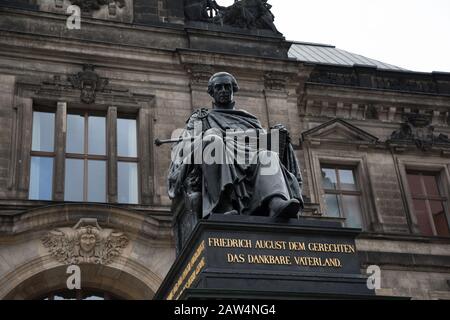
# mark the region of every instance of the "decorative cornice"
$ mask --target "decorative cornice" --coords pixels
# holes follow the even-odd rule
[[[316,66],[310,76],[307,82],[332,85],[345,86],[383,90],[413,93],[420,93],[440,95],[450,95],[450,74],[440,74],[436,73],[424,74],[420,74],[406,71],[402,72],[395,72],[375,68],[356,66],[352,68],[332,66]]]

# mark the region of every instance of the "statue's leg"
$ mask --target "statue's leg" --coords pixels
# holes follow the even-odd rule
[[[229,213],[234,214],[233,210],[238,209],[234,207],[233,197],[235,197],[234,192],[234,185],[235,181],[240,179],[240,174],[236,167],[226,162],[227,153],[233,153],[232,149],[226,148],[223,138],[213,133],[204,137],[202,170],[203,174],[203,216],[207,216],[211,213],[218,213],[225,214]]]
[[[255,169],[253,181],[250,182],[254,185],[251,207],[255,209],[262,206],[266,207],[266,208],[272,197],[277,196],[287,200],[291,199],[289,193],[280,164],[280,161],[277,153],[263,150],[258,153],[258,162]]]

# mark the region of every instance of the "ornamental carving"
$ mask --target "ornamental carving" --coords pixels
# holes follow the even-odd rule
[[[70,2],[74,5],[75,5],[79,6],[82,11],[87,13],[98,10],[103,6],[112,4],[119,7],[119,8],[123,8],[125,5],[125,0],[70,0]]]
[[[185,16],[188,21],[199,21],[212,23],[222,25],[253,30],[256,29],[266,29],[278,34],[280,34],[274,24],[274,16],[271,10],[272,6],[267,1],[269,0],[237,0],[230,6],[226,7],[218,5],[215,0],[185,0],[184,7]]]
[[[393,132],[389,140],[390,143],[401,144],[409,144],[414,143],[419,148],[424,151],[431,149],[435,145],[450,145],[450,140],[448,136],[443,134],[438,135],[434,133],[434,128],[431,124],[432,119],[430,115],[413,113],[407,113],[405,116],[405,122],[402,124],[400,129]]]
[[[192,83],[197,84],[202,84],[207,83],[211,76],[214,72],[214,68],[212,66],[208,65],[189,65],[186,67],[187,71],[191,76]]]
[[[81,219],[73,228],[60,228],[50,231],[42,240],[44,245],[55,259],[60,262],[67,265],[76,264],[99,264],[106,265],[111,263],[116,257],[120,256],[124,248],[128,245],[129,241],[127,237],[121,232],[110,229],[103,229],[98,224],[97,219]]]
[[[264,76],[264,83],[266,88],[271,90],[280,91],[284,91],[286,88],[287,83],[289,79],[288,75],[280,73],[266,73]]]
[[[108,83],[108,79],[100,78],[98,74],[94,70],[94,66],[89,64],[83,65],[83,71],[76,74],[68,77],[68,79],[72,85],[73,88],[81,90],[80,100],[87,104],[91,104],[95,102],[96,96],[96,92],[100,92],[103,91]]]

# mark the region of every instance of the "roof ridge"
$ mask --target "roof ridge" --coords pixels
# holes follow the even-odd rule
[[[315,46],[323,47],[336,48],[336,46],[330,44],[316,43],[312,42],[308,42],[296,41],[288,40],[288,42],[290,42],[294,44],[306,45]]]
[[[409,72],[410,70],[391,64],[378,60],[370,58],[360,54],[355,53],[329,45],[317,44],[306,42],[293,41],[289,52],[289,56],[300,61],[309,62],[317,64],[323,64],[354,67],[360,65],[369,66],[384,70],[401,71]]]

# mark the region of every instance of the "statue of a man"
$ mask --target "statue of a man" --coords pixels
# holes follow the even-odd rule
[[[239,89],[236,79],[230,73],[220,72],[210,78],[207,91],[214,99],[213,110],[201,109],[193,113],[188,121],[181,139],[172,148],[172,161],[168,175],[169,195],[172,199],[182,196],[188,198],[193,194],[201,194],[202,204],[202,216],[206,217],[212,213],[252,215],[262,215],[287,218],[296,217],[303,205],[301,190],[302,180],[297,160],[289,139],[281,154],[262,148],[259,142],[259,133],[266,133],[257,118],[248,112],[235,108],[234,95]],[[240,139],[238,134],[245,134],[258,131],[252,138]],[[211,162],[204,158],[207,154],[223,161]],[[278,124],[277,129],[283,131],[288,138],[287,128]],[[200,162],[192,161],[198,158],[199,152],[204,154]],[[243,157],[236,159],[236,155],[241,153]],[[230,132],[238,135],[230,137]]]

